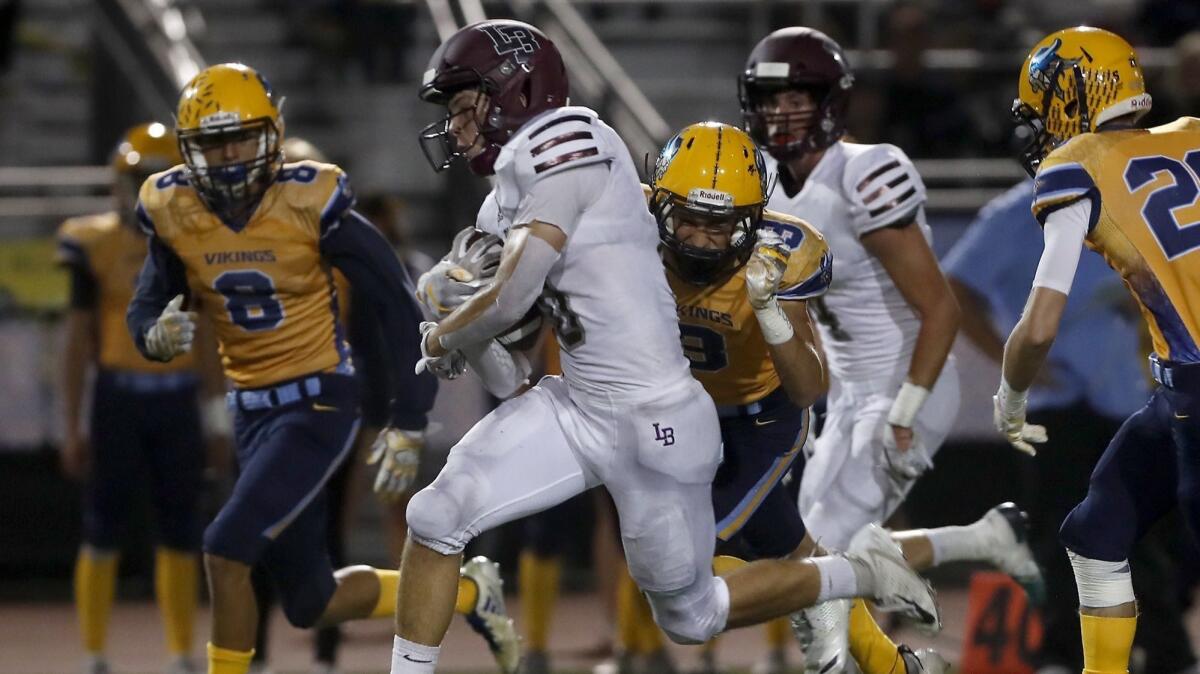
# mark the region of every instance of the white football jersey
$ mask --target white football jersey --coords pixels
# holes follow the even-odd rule
[[[824,297],[810,302],[833,378],[842,381],[900,382],[906,376],[920,325],[919,318],[907,303],[878,259],[869,253],[859,240],[863,235],[880,228],[914,219],[928,241],[932,238],[924,214],[925,188],[910,159],[897,147],[886,144],[872,145],[838,142],[828,148],[799,192],[790,198],[778,184],[771,196],[768,208],[805,219],[823,234],[833,255],[833,280]],[[768,156],[768,171],[777,172],[777,163]]]
[[[514,221],[533,185],[545,177],[591,164],[607,164],[606,180],[578,185],[590,193],[570,196],[587,205],[576,222],[563,227],[568,236],[565,248],[549,275],[540,303],[556,329],[565,379],[572,388],[587,393],[622,393],[668,385],[690,376],[689,363],[682,353],[674,302],[658,252],[657,225],[648,210],[633,161],[620,137],[589,108],[566,107],[549,111],[525,124],[505,145],[495,163],[497,184],[480,209],[476,227],[504,238],[509,228],[526,223]]]

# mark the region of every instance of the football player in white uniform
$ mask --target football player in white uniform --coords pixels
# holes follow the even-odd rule
[[[717,414],[711,399],[690,375],[680,344],[674,304],[657,252],[657,228],[645,205],[633,162],[616,133],[587,108],[568,107],[564,64],[552,42],[536,28],[516,21],[486,21],[463,28],[438,48],[425,75],[422,98],[447,107],[448,115],[422,132],[422,146],[436,168],[465,157],[475,172],[496,175],[497,184],[476,225],[506,241],[494,280],[439,322],[422,325],[422,367],[446,377],[462,372],[463,349],[476,348],[521,319],[539,297],[550,309],[562,353],[563,377],[549,377],[488,415],[455,446],[437,480],[413,497],[408,509],[409,537],[402,560],[392,674],[432,673],[453,609],[462,547],[479,532],[551,506],[595,485],[605,484],[616,503],[630,573],[650,599],[656,621],[675,642],[700,643],[723,630],[784,615],[817,601],[866,595],[933,627],[940,624],[931,589],[906,566],[898,546],[878,527],[865,527],[844,555],[811,560],[765,560],[716,578],[710,568],[715,536],[710,485],[722,454]],[[524,373],[509,360],[506,371],[516,380]],[[501,360],[507,352],[485,347],[485,355]]]
[[[958,328],[959,310],[929,245],[931,234],[924,215],[925,188],[910,159],[896,146],[844,142],[844,114],[853,80],[838,44],[817,30],[795,27],[776,31],[757,44],[739,81],[739,95],[747,131],[769,153],[768,170],[778,173],[778,186],[767,205],[773,210],[806,218],[826,237],[834,258],[833,280],[827,294],[812,303],[831,378],[827,418],[804,472],[800,495],[801,514],[813,537],[826,549],[845,550],[855,532],[865,525],[886,521],[926,469],[952,426],[959,406],[959,378],[949,353]],[[898,534],[909,562],[918,570],[951,560],[990,561],[1036,592],[1041,578],[1026,544],[1024,516],[1011,503],[996,507],[974,525]],[[845,662],[848,601],[806,611],[811,661],[827,672]],[[891,671],[895,647],[879,648],[861,634],[854,634],[849,650],[875,653],[871,663],[859,662],[866,672]],[[873,622],[854,619],[855,630],[873,628]]]

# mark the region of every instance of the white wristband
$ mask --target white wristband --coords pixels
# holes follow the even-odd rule
[[[1002,375],[999,389],[997,393],[997,397],[1002,411],[1010,415],[1022,413],[1027,405],[1028,391],[1015,391]]]
[[[765,308],[754,309],[754,313],[757,319],[765,340],[770,345],[779,345],[791,340],[794,335],[794,330],[787,316],[773,297]]]
[[[887,418],[888,423],[895,426],[906,428],[911,428],[919,410],[931,393],[928,389],[906,381],[902,385],[893,402]]]

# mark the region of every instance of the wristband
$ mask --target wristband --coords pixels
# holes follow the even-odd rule
[[[766,342],[773,346],[780,345],[792,339],[794,335],[794,330],[788,318],[777,302],[773,297],[766,307],[759,309],[754,309],[754,313],[757,319]]]
[[[928,389],[906,381],[902,385],[893,402],[887,418],[888,423],[895,426],[906,428],[911,428],[914,422],[917,413],[930,394]]]

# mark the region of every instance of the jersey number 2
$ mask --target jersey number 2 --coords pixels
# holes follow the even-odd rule
[[[283,320],[284,314],[282,305],[276,296],[276,290],[272,278],[262,272],[254,270],[225,271],[215,279],[213,285],[215,289],[225,297],[225,306],[233,323],[248,331],[254,332],[275,329]]]
[[[1125,183],[1130,192],[1135,192],[1153,180],[1158,173],[1165,171],[1171,174],[1174,184],[1160,187],[1149,194],[1141,211],[1154,236],[1169,261],[1200,247],[1200,222],[1180,224],[1174,214],[1175,209],[1194,205],[1200,192],[1200,150],[1192,150],[1185,155],[1183,162],[1167,156],[1152,156],[1140,157],[1130,160],[1124,173]]]

